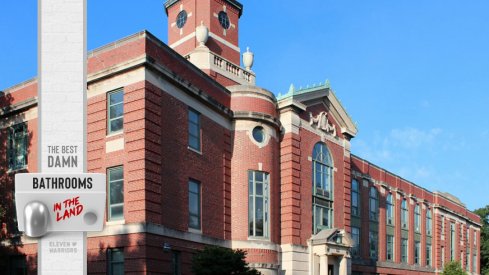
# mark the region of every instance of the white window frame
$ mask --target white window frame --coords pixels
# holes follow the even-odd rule
[[[121,166],[117,166],[111,167],[107,169],[108,184],[107,185],[108,189],[107,196],[107,205],[108,205],[107,209],[108,213],[107,217],[108,221],[115,221],[124,220],[124,169],[122,165]],[[115,203],[111,203],[111,190],[112,184],[117,183],[118,183],[121,182],[122,194],[122,202]],[[121,170],[122,178],[120,179],[112,180],[111,177],[111,172],[117,170]],[[115,207],[121,207],[122,205],[122,215],[120,216],[113,217],[112,212],[112,208]]]
[[[395,204],[394,197],[391,192],[387,194],[386,203],[386,224],[391,226],[395,226]]]
[[[248,170],[248,198],[249,196],[248,205],[248,234],[249,238],[268,239],[269,237],[269,226],[270,228],[269,219],[270,207],[269,203],[270,181],[270,177],[268,173],[262,171]],[[263,202],[263,211],[262,215],[263,223],[263,235],[257,235],[257,218],[258,214],[256,210],[256,202],[257,198],[262,198]],[[257,194],[257,184],[262,184],[262,194]],[[256,174],[262,174],[262,181],[257,181]]]
[[[122,132],[123,132],[124,126],[124,90],[122,89],[118,89],[107,93],[107,134],[109,135],[116,134]],[[117,117],[111,118],[111,107],[120,106],[118,105],[122,105],[122,115],[121,115]],[[110,100],[112,95],[119,94],[117,93],[121,93],[123,98],[121,102],[116,102],[118,103],[111,104]],[[112,130],[111,123],[113,121],[117,120],[121,118],[122,122],[121,129],[116,130]]]

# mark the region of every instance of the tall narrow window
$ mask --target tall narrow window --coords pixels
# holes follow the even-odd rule
[[[8,128],[8,147],[7,145],[8,168],[11,170],[17,170],[25,168],[27,164],[27,149],[28,143],[27,126],[24,122],[19,124],[15,125]]]
[[[432,246],[429,242],[426,246],[426,264],[427,266],[431,266],[432,264],[432,260],[431,262],[432,256]]]
[[[172,251],[173,257],[172,257],[173,275],[181,275],[181,260],[180,251]]]
[[[450,225],[450,260],[453,261],[455,260],[455,225],[456,224],[452,223]]]
[[[468,246],[466,248],[466,269],[467,273],[469,271],[470,263],[470,250]]]
[[[378,232],[374,231],[369,231],[369,255],[371,259],[377,259],[378,255]]]
[[[443,215],[441,217],[441,235],[445,235],[445,219]]]
[[[108,210],[108,220],[119,220],[124,218],[124,213],[123,209],[124,205],[124,190],[123,192],[124,186],[123,168],[121,165],[117,167],[109,168],[108,171],[108,205],[109,205]]]
[[[371,221],[378,221],[379,202],[377,189],[376,188],[372,186],[370,189],[369,196],[369,208],[370,216],[369,216]]]
[[[402,203],[401,204],[401,225],[402,229],[408,229],[408,208],[406,199],[403,199]]]
[[[408,240],[404,238],[402,238],[401,241],[401,262],[406,263],[407,263],[408,253]]]
[[[268,222],[269,204],[268,200],[269,196],[269,174],[259,171],[248,171],[249,187],[249,237],[268,237]]]
[[[112,275],[123,275],[124,273],[124,254],[123,249],[118,248],[114,248],[112,249],[108,249],[107,254],[107,264],[108,271],[107,274]]]
[[[324,143],[318,143],[314,146],[313,155],[313,229],[314,234],[315,234],[325,228],[331,228],[333,224],[333,163],[329,151]]]
[[[418,265],[420,264],[420,255],[421,249],[420,242],[418,241],[415,242],[414,251],[414,263]]]
[[[200,114],[194,110],[193,109],[189,109],[188,116],[188,147],[200,152],[201,150],[201,127]]]
[[[441,251],[441,267],[443,268],[445,264],[445,248],[446,247],[442,246]]]
[[[467,246],[470,246],[469,238],[470,234],[469,232],[470,232],[469,228],[467,225],[466,232],[466,240]]]
[[[190,180],[188,186],[189,194],[188,192],[189,212],[189,227],[193,229],[200,230],[201,230],[201,187],[199,182],[192,180]]]
[[[108,93],[108,116],[107,114],[108,122],[108,134],[116,133],[123,130],[123,115],[124,111],[123,94],[123,90],[121,89]]]
[[[428,208],[426,211],[426,232],[428,236],[431,236],[432,234],[432,214],[431,209]]]
[[[476,245],[477,245],[477,233],[474,229],[473,240],[473,244]]]
[[[415,231],[416,233],[420,233],[421,224],[420,220],[421,222],[420,210],[420,206],[418,204],[415,206],[414,217],[414,223]]]
[[[394,236],[392,235],[387,235],[386,238],[386,245],[387,243],[386,252],[386,260],[389,261],[394,261]]]
[[[353,256],[359,256],[360,254],[360,229],[356,227],[352,227],[352,239],[354,244],[353,245],[352,252]]]
[[[390,193],[388,193],[386,201],[386,221],[387,225],[394,225],[394,204],[393,195]]]
[[[354,179],[353,181],[352,179],[351,198],[351,212],[353,216],[358,216],[360,215],[359,208],[359,201],[360,203],[359,194],[359,186],[358,181]]]

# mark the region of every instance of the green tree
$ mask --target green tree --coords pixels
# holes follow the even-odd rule
[[[489,217],[489,205],[485,207],[475,210],[474,212],[480,216],[482,225],[481,232],[481,247],[480,260],[481,274],[489,274]]]
[[[242,250],[232,250],[232,249],[214,246],[207,246],[193,257],[192,264],[192,270],[195,275],[260,275],[261,273],[255,269],[249,267],[245,260],[246,252]]]
[[[453,261],[448,263],[444,266],[444,268],[442,274],[443,275],[465,275],[467,274],[463,269],[459,261]]]

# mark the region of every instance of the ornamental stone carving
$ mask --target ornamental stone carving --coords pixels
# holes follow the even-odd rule
[[[324,111],[319,113],[316,117],[313,117],[312,113],[309,113],[310,119],[310,124],[311,126],[316,125],[317,129],[319,129],[333,136],[336,136],[336,127],[332,123],[330,124],[327,116],[327,112]]]

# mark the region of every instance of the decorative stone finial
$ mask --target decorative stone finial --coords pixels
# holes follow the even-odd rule
[[[199,44],[199,46],[205,46],[209,36],[209,31],[208,29],[204,24],[202,20],[201,23],[197,28],[196,26],[196,37],[197,41]]]
[[[331,85],[329,80],[328,78],[325,82],[325,87],[329,89],[330,87],[331,89]]]
[[[288,94],[293,94],[295,92],[295,88],[293,84],[290,85],[287,95]]]
[[[247,51],[244,53],[243,54],[243,65],[245,66],[246,70],[250,71],[252,66],[253,66],[254,60],[254,55],[249,49],[249,47],[247,47]]]

